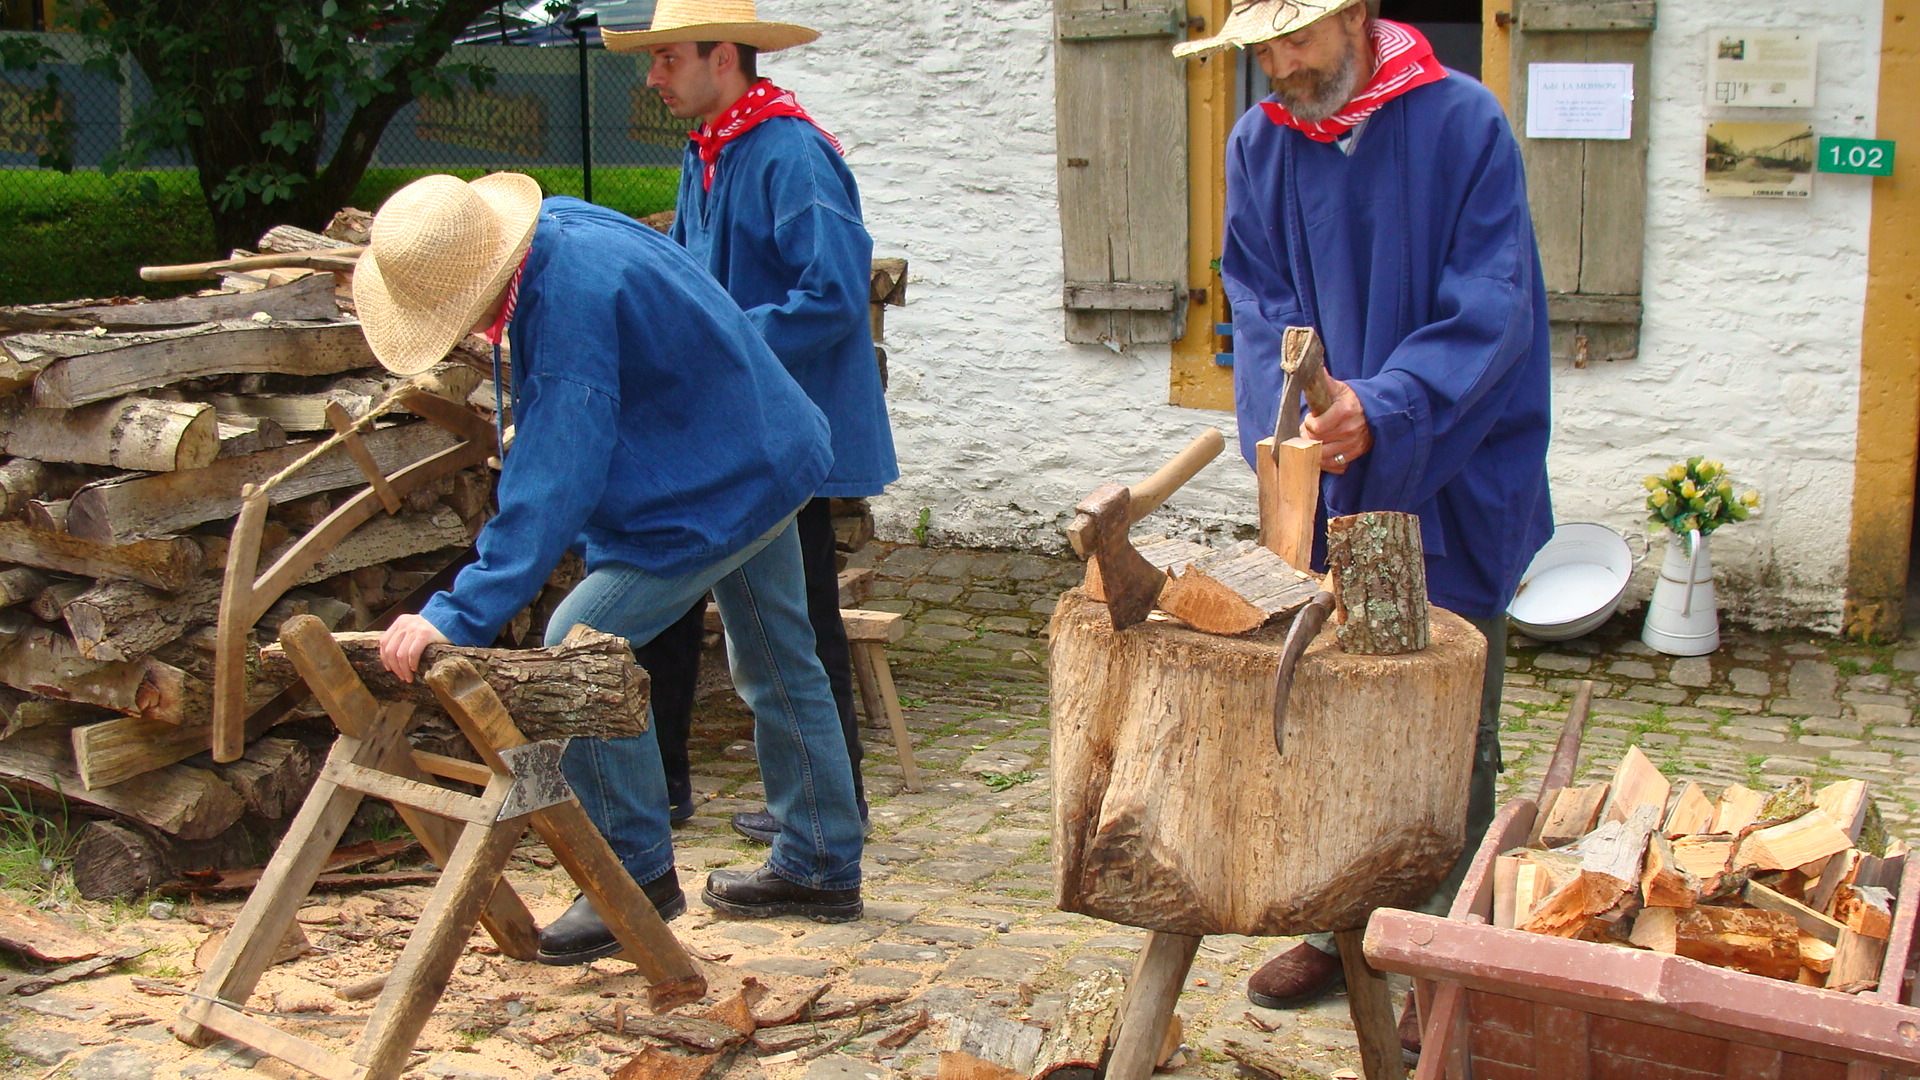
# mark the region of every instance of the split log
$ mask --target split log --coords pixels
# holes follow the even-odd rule
[[[1628,941],[1638,947],[1665,954],[1676,953],[1678,942],[1678,921],[1680,913],[1677,909],[1668,907],[1649,907],[1644,909],[1635,917]]]
[[[70,499],[46,500],[37,499],[28,501],[23,516],[28,526],[41,531],[56,533],[65,533],[67,514],[70,508]]]
[[[1676,838],[1672,842],[1675,865],[1698,880],[1702,894],[1712,893],[1718,888],[1722,879],[1732,871],[1732,861],[1736,846],[1733,838],[1716,834]]]
[[[31,348],[26,344],[18,340],[0,339],[0,396],[8,396],[30,387],[40,372],[60,358],[56,355]]]
[[[1694,906],[1699,898],[1699,881],[1677,864],[1671,842],[1657,830],[1649,840],[1645,866],[1641,876],[1641,901],[1646,908],[1682,908]]]
[[[1539,827],[1537,842],[1548,847],[1557,847],[1574,842],[1594,829],[1598,824],[1610,790],[1610,783],[1602,782],[1581,788],[1562,788],[1551,810],[1544,818]]]
[[[1651,804],[1664,816],[1671,784],[1636,744],[1627,748],[1613,775],[1607,805],[1601,816],[1603,821],[1625,821],[1638,805]]]
[[[1679,912],[1676,927],[1676,954],[1713,965],[1778,979],[1794,980],[1800,971],[1799,929],[1791,917],[1782,913],[1708,906],[1701,906]]]
[[[284,447],[288,441],[286,430],[271,420],[249,417],[217,417],[216,432],[219,458],[231,458]]]
[[[1201,556],[1179,567],[1161,591],[1157,606],[1203,632],[1229,635],[1249,632],[1310,602],[1320,589],[1318,578],[1288,565],[1281,557],[1251,541],[1243,541]]]
[[[261,312],[276,320],[325,320],[337,317],[340,309],[334,299],[331,279],[324,275],[316,275],[281,287],[248,293],[222,293],[142,303],[99,304],[89,301],[27,307],[0,307],[0,331],[65,331],[102,327],[112,331],[131,331],[186,326],[248,318]]]
[[[44,494],[49,477],[48,466],[30,458],[16,457],[0,465],[0,517],[10,517],[22,510],[26,504]]]
[[[1857,779],[1840,781],[1823,787],[1815,796],[1815,805],[1854,841],[1858,841],[1870,802],[1866,782]]]
[[[1079,590],[1067,591],[1053,617],[1052,703],[1057,897],[1062,909],[1176,935],[1235,933],[1273,935],[1359,927],[1377,906],[1416,903],[1432,891],[1464,843],[1465,785],[1478,711],[1484,640],[1459,616],[1433,608],[1429,649],[1392,657],[1345,653],[1323,632],[1295,668],[1284,754],[1277,748],[1271,724],[1250,724],[1247,717],[1271,715],[1274,676],[1283,642],[1202,634],[1170,622],[1150,622],[1115,633],[1104,609]],[[1328,768],[1339,770],[1349,791],[1392,792],[1392,798],[1326,798]],[[1247,799],[1258,800],[1262,813],[1246,814]]]
[[[0,683],[55,699],[101,706],[126,714],[176,724],[211,715],[211,692],[209,686],[178,668],[151,657],[129,662],[103,663],[83,658],[70,638],[35,625],[19,634],[11,644],[0,650]]]
[[[1839,935],[1846,928],[1842,923],[1791,898],[1783,895],[1758,882],[1749,881],[1743,887],[1741,896],[1746,903],[1757,909],[1785,914],[1794,919],[1801,932],[1830,944],[1837,943]]]
[[[1839,888],[1855,880],[1858,865],[1866,857],[1856,850],[1849,849],[1830,858],[1825,865],[1819,878],[1806,893],[1806,901],[1809,907],[1822,912],[1830,912]]]
[[[1883,887],[1856,885],[1842,887],[1834,905],[1834,918],[1855,934],[1866,937],[1885,940],[1891,933],[1891,894]]]
[[[181,532],[203,522],[236,516],[241,508],[241,490],[245,485],[265,481],[310,452],[313,444],[301,443],[242,457],[218,460],[207,468],[145,476],[115,478],[86,486],[74,495],[68,523],[72,535],[102,543],[121,544]],[[456,437],[434,424],[416,423],[367,432],[362,439],[382,471],[389,474],[456,444]],[[366,482],[364,475],[343,446],[334,449],[270,489],[268,498],[277,503]]]
[[[213,462],[220,453],[216,416],[209,405],[134,397],[77,408],[34,408],[19,402],[0,403],[0,452],[46,460],[103,465],[132,470],[159,472],[201,468]]]
[[[9,686],[0,685],[0,739],[10,738],[23,732],[43,727],[65,727],[100,719],[106,714],[98,708],[66,701],[60,701],[22,692]]]
[[[1574,850],[1581,856],[1581,871],[1549,896],[1518,929],[1558,937],[1578,937],[1591,919],[1610,911],[1630,896],[1641,881],[1641,872],[1651,836],[1663,815],[1664,808],[1641,803],[1624,822],[1607,822],[1581,840]]]
[[[36,617],[46,622],[55,623],[62,621],[66,610],[73,602],[95,587],[95,583],[85,578],[71,578],[51,582],[35,596],[28,608]]]
[[[246,418],[273,422],[288,432],[314,432],[331,430],[326,411],[329,405],[338,404],[353,418],[358,419],[369,411],[377,398],[371,393],[334,389],[321,393],[260,395],[208,394],[203,398],[213,406],[221,417]]]
[[[1837,951],[1837,946],[1818,937],[1802,931],[1799,940],[1802,968],[1823,975],[1830,973]],[[1824,978],[1812,984],[1824,985]]]
[[[438,645],[429,646],[420,663],[424,671],[446,657],[464,657],[475,661],[520,728],[532,740],[573,736],[609,738],[636,735],[646,730],[649,681],[645,671],[635,664],[626,640],[578,626],[553,649],[499,650]],[[354,669],[376,698],[386,701],[411,701],[437,709],[437,701],[422,680],[402,684],[380,661],[378,651],[379,632],[334,634]],[[271,682],[291,683],[299,678],[278,644],[262,649],[259,672]]]
[[[283,224],[271,228],[259,238],[256,247],[262,253],[284,253],[329,250],[352,246],[350,242],[295,226]]]
[[[186,840],[203,840],[221,834],[239,819],[245,807],[237,793],[210,771],[175,765],[97,791],[86,790],[76,769],[65,733],[43,729],[0,741],[0,785],[49,799],[83,803],[149,825]]]
[[[276,821],[291,817],[304,801],[317,773],[313,752],[301,741],[281,738],[262,738],[250,742],[241,761],[214,765],[214,771],[230,784],[241,797],[249,813],[263,820]]]
[[[1783,823],[1754,831],[1741,841],[1735,860],[1735,869],[1752,867],[1764,870],[1792,869],[1848,849],[1852,840],[1823,812],[1815,810]]]
[[[211,707],[205,704],[176,722],[132,716],[121,716],[73,726],[70,731],[71,747],[76,770],[89,790],[112,786],[208,751],[211,745]],[[277,684],[257,682],[245,703],[248,710],[243,736],[248,743],[262,738],[275,726],[296,718],[292,712],[257,709],[277,692]]]
[[[1682,788],[1663,827],[1663,832],[1670,838],[1709,832],[1711,827],[1714,814],[1714,802],[1708,799],[1699,784],[1689,780]]]
[[[1342,650],[1364,655],[1392,655],[1422,651],[1427,647],[1429,622],[1426,581],[1418,518],[1411,514],[1372,512],[1330,519],[1328,526],[1328,563],[1336,605],[1333,617]]]
[[[1845,929],[1839,936],[1826,983],[1827,988],[1848,993],[1859,993],[1877,988],[1884,965],[1887,941]]]
[[[1162,571],[1169,571],[1172,567],[1189,563],[1206,555],[1210,549],[1196,542],[1162,537],[1144,539],[1135,548],[1149,564]],[[1096,560],[1088,559],[1083,589],[1089,598],[1102,603],[1107,600]]]
[[[30,601],[38,597],[49,585],[47,577],[37,570],[25,567],[8,567],[0,570],[0,608],[10,607]]]
[[[1043,1040],[1035,1058],[1032,1080],[1045,1080],[1057,1071],[1072,1068],[1097,1069],[1104,1058],[1124,998],[1125,982],[1119,972],[1107,969],[1083,977],[1068,989],[1063,1011]]]
[[[204,571],[208,561],[202,548],[191,539],[183,537],[137,541],[116,547],[71,535],[33,529],[16,522],[0,521],[0,560],[100,579],[134,581],[172,592],[186,587]]]
[[[1766,801],[1766,795],[1735,783],[1724,789],[1717,804],[1711,832],[1736,834],[1759,819],[1760,811]]]
[[[43,408],[69,408],[191,379],[245,373],[271,373],[295,375],[326,375],[377,365],[358,323],[264,327],[247,319],[211,324],[193,333],[144,339],[108,336],[104,348],[66,357],[46,367],[33,381],[33,402]]]

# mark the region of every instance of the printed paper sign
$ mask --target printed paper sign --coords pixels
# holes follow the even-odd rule
[[[1750,29],[1723,29],[1709,32],[1707,44],[1707,88],[1709,105],[1778,108],[1806,108],[1814,106],[1816,93],[1817,38],[1813,31]]]
[[[1532,139],[1627,139],[1631,137],[1633,96],[1633,64],[1529,63],[1526,135]]]

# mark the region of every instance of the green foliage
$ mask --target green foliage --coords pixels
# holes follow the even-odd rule
[[[1022,770],[1012,773],[984,772],[978,776],[992,791],[999,792],[1021,784],[1028,783],[1036,779],[1036,774],[1030,770]]]
[[[1670,466],[1664,473],[1647,475],[1642,484],[1649,492],[1646,502],[1650,524],[1670,529],[1683,537],[1696,530],[1705,536],[1726,523],[1745,520],[1759,505],[1759,493],[1749,490],[1737,496],[1722,463],[1696,456]]]
[[[13,890],[36,894],[49,893],[54,889],[58,872],[70,861],[74,837],[68,832],[64,804],[57,822],[23,804],[9,788],[0,797],[0,883]]]
[[[926,547],[930,525],[931,507],[920,507],[918,521],[911,531],[916,545]]]

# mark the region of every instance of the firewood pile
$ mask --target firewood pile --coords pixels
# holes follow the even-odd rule
[[[404,409],[397,392],[410,385],[491,428],[490,355],[466,343],[432,371],[405,381],[379,368],[351,314],[351,273],[277,270],[228,274],[217,291],[160,302],[113,300],[0,310],[0,783],[37,805],[102,817],[82,831],[75,875],[84,895],[123,893],[223,857],[256,860],[272,823],[297,811],[331,729],[315,728],[307,739],[257,733],[240,760],[216,765],[208,756],[216,641],[225,569],[245,486],[275,480],[259,542],[261,572],[369,484],[368,467],[387,476],[457,445],[459,436]],[[292,615],[309,612],[342,631],[364,628],[422,587],[468,546],[490,509],[492,471],[477,463],[395,497],[336,542],[253,622],[246,659]],[[282,226],[262,239],[263,252],[343,246],[365,222],[345,214],[325,236]],[[247,712],[276,696],[285,683],[255,673],[244,685]],[[358,428],[358,436],[292,468],[343,428]],[[535,612],[515,624],[527,634]]]
[[[1880,974],[1908,845],[1887,837],[1864,781],[1846,780],[1816,788],[1802,779],[1770,794],[1734,784],[1714,798],[1692,781],[1677,791],[1637,746],[1629,748],[1610,781],[1562,790],[1543,808],[1528,846],[1500,855],[1494,866],[1494,925],[1665,952],[1744,972],[1852,993],[1874,989]]]

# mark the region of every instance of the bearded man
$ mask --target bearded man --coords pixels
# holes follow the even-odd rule
[[[1377,0],[1257,0],[1237,6],[1216,37],[1175,47],[1179,56],[1238,46],[1251,48],[1275,92],[1239,120],[1228,143],[1225,235],[1220,270],[1234,319],[1236,408],[1242,451],[1251,463],[1257,441],[1274,430],[1282,388],[1281,335],[1289,325],[1315,326],[1324,342],[1333,402],[1324,414],[1307,414],[1300,434],[1322,442],[1322,515],[1396,510],[1419,515],[1431,600],[1470,619],[1489,639],[1481,718],[1469,790],[1466,849],[1433,903],[1449,901],[1493,813],[1507,608],[1526,566],[1553,530],[1545,462],[1550,429],[1548,315],[1518,149],[1497,99],[1472,79],[1442,67],[1418,30],[1378,18]],[[1342,969],[1330,938],[1316,935],[1264,965],[1249,981],[1250,999],[1279,1009],[1305,1004],[1338,985]],[[1315,555],[1324,558],[1324,521]]]

